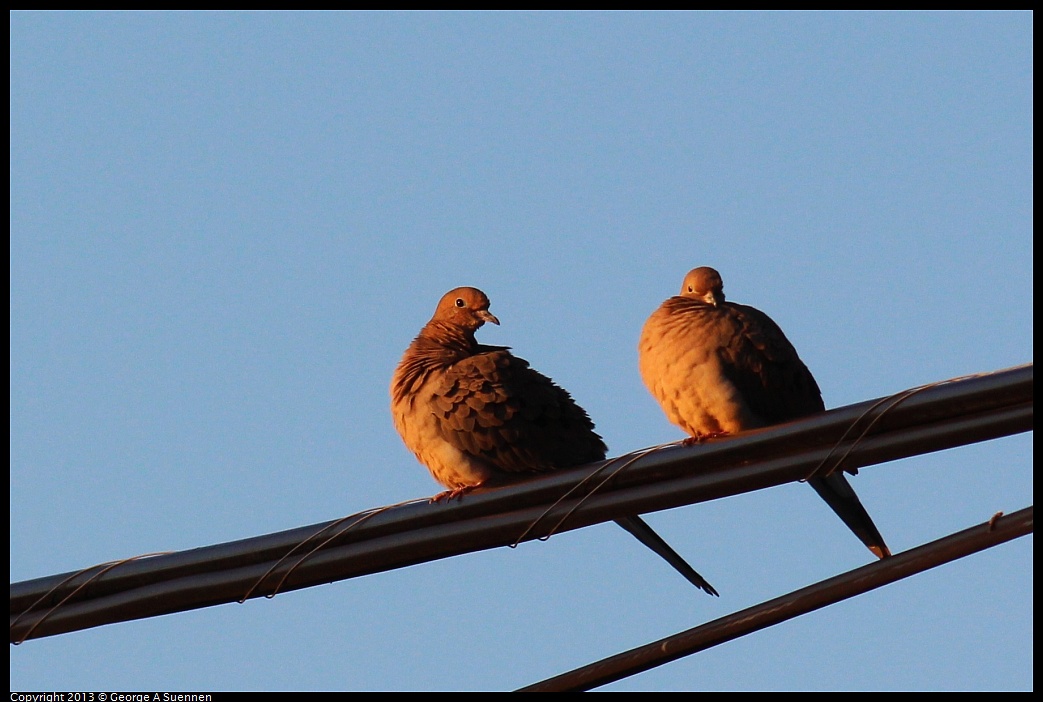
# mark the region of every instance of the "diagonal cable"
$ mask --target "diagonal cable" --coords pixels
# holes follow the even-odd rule
[[[608,472],[604,463],[558,471],[502,488],[476,491],[450,504],[422,500],[370,511],[326,523],[139,560],[128,560],[99,574],[84,588],[73,587],[72,572],[10,584],[11,641],[47,636],[96,626],[231,602],[321,584],[514,543],[525,533],[525,541],[630,515],[678,507],[803,479],[835,452],[836,445],[878,399],[840,408],[789,423],[695,446],[670,446],[642,453]],[[888,408],[846,453],[839,469],[846,470],[1033,430],[1033,366],[1028,365],[929,387]],[[268,575],[282,572],[276,583]]]
[[[1033,508],[1029,507],[1007,516],[996,515],[987,522],[803,588],[782,596],[682,632],[542,681],[518,690],[525,692],[585,691],[634,675],[742,636],[771,626],[1030,533],[1033,529]]]

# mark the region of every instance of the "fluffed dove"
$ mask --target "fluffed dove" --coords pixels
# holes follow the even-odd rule
[[[694,268],[686,275],[679,295],[668,299],[646,320],[639,343],[639,367],[644,382],[669,419],[696,440],[772,425],[825,411],[818,384],[778,325],[766,314],[750,306],[725,301],[721,276],[711,267]],[[882,558],[892,555],[876,527],[842,472],[838,471],[827,476],[810,478],[808,482],[876,557]]]
[[[500,324],[489,310],[489,298],[477,288],[459,287],[443,295],[433,316],[406,350],[393,375],[390,388],[393,422],[407,447],[447,491],[431,499],[450,499],[481,485],[503,484],[532,474],[604,460],[607,448],[586,412],[566,392],[547,377],[530,368],[528,362],[511,354],[509,348],[477,344],[474,333],[486,322]],[[617,522],[667,561],[697,587],[714,596],[718,593],[638,516],[620,518]]]

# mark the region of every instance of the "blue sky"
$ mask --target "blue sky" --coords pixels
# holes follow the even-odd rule
[[[11,14],[11,424],[11,580],[20,581],[148,552],[187,549],[296,527],[437,492],[439,487],[401,444],[389,417],[387,384],[402,352],[449,288],[471,284],[487,292],[502,326],[481,329],[480,341],[506,345],[565,387],[590,412],[613,455],[681,438],[640,382],[635,343],[644,320],[698,264],[721,270],[729,298],[766,310],[786,331],[834,407],[953,377],[1032,361],[1033,34],[1031,13],[15,13]],[[795,484],[647,516],[649,522],[721,592],[720,600],[700,594],[619,528],[607,523],[512,549],[496,549],[278,596],[35,640],[10,649],[11,690],[510,690],[727,614],[868,562],[872,558],[807,486]],[[606,690],[1032,690],[1032,536],[614,684]],[[864,469],[852,482],[895,552],[1032,504],[1032,433]]]

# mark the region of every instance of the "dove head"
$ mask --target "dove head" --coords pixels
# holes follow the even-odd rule
[[[680,293],[681,297],[692,298],[717,307],[726,300],[723,290],[723,282],[719,273],[711,267],[700,267],[692,270],[686,275]]]
[[[481,290],[471,287],[460,287],[447,292],[439,302],[432,320],[458,327],[473,332],[487,322],[499,325],[499,320],[489,312],[490,300]]]

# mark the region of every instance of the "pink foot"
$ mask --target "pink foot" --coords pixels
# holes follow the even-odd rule
[[[454,499],[462,497],[462,495],[473,490],[479,486],[477,485],[473,485],[469,486],[459,487],[439,493],[430,498],[429,502],[434,503],[444,501],[448,502]]]
[[[728,432],[722,431],[713,432],[701,433],[687,438],[682,441],[682,446],[691,446],[700,444],[706,441],[728,435]]]

